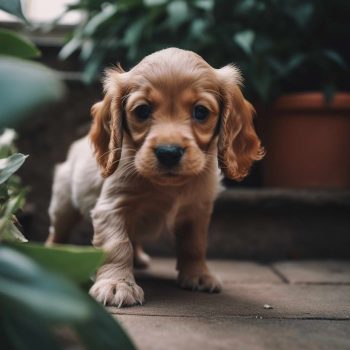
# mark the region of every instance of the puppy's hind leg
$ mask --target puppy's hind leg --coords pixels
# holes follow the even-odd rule
[[[134,257],[134,267],[138,269],[145,269],[149,267],[151,259],[149,255],[144,251],[142,245],[139,243],[134,241],[132,242]]]
[[[81,217],[79,211],[73,206],[72,199],[70,169],[67,162],[56,166],[53,184],[52,196],[49,208],[50,226],[48,239],[47,237],[46,245],[50,245],[56,243],[65,243],[68,241],[71,230],[73,227]]]

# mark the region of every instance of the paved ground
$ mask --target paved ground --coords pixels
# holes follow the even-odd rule
[[[350,261],[320,261],[282,262],[274,264],[260,264],[253,262],[221,261],[212,261],[210,265],[224,283],[224,291],[220,294],[209,294],[180,290],[176,285],[175,261],[169,259],[154,259],[150,270],[137,274],[138,283],[144,288],[146,299],[145,306],[119,309],[109,308],[110,312],[115,315],[130,335],[140,350],[175,349],[193,350],[222,349],[248,350],[303,349],[327,350],[350,349]]]

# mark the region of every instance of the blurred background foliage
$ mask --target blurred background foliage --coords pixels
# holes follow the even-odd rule
[[[146,55],[163,48],[174,46],[195,51],[201,55],[213,66],[219,67],[231,62],[237,63],[243,72],[245,78],[246,94],[255,101],[269,103],[282,94],[290,91],[323,90],[329,98],[338,89],[348,88],[349,58],[347,47],[350,30],[350,8],[348,0],[242,0],[116,0],[112,1],[100,0],[81,0],[68,7],[67,11],[78,9],[84,11],[86,20],[77,26],[59,56],[64,59],[78,50],[80,57],[84,64],[84,79],[90,83],[101,73],[102,68],[118,61],[127,69],[131,67]]]

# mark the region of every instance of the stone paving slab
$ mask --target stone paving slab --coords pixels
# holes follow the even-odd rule
[[[212,294],[182,290],[176,284],[174,267],[174,261],[156,260],[150,272],[138,273],[136,279],[140,286],[144,289],[146,301],[144,305],[120,309],[111,307],[109,312],[117,314],[152,315],[180,317],[223,317],[242,316],[270,318],[323,318],[346,319],[350,318],[350,285],[322,285],[292,284],[280,283],[277,277],[273,279],[267,271],[269,267],[262,267],[255,263],[226,262],[213,264],[213,270],[218,269],[222,274],[224,281],[224,291],[219,294]],[[244,274],[244,269],[248,265],[250,269],[249,276]],[[272,305],[272,309],[263,308],[265,304]],[[228,274],[232,269],[232,277]],[[262,278],[257,277],[262,273]],[[263,276],[267,276],[265,281]]]
[[[285,277],[290,283],[329,284],[350,284],[350,261],[336,261],[328,260],[316,261],[311,261],[280,262],[273,265],[275,269]]]
[[[172,350],[178,349],[195,350],[230,349],[249,350],[269,350],[273,349],[290,350],[328,350],[332,349],[341,350],[350,349],[350,321],[306,320],[287,320],[271,319],[267,320],[240,318],[195,318],[118,315],[117,318],[131,336],[139,350],[161,350],[165,349]]]
[[[112,307],[107,308],[122,324],[134,341],[139,350],[181,349],[192,350],[231,349],[246,350],[296,350],[304,349],[309,350],[350,349],[350,284],[346,284],[347,262],[283,262],[272,265],[264,265],[253,262],[223,261],[210,261],[211,269],[220,275],[224,283],[224,291],[220,294],[211,294],[181,290],[176,286],[175,259],[154,259],[150,270],[136,273],[136,279],[145,291],[146,301],[145,305],[119,309]],[[265,303],[273,308],[264,308]]]
[[[146,301],[144,305],[120,309],[111,307],[109,312],[117,314],[152,315],[180,317],[217,317],[242,316],[272,318],[307,318],[350,319],[350,286],[335,286],[291,285],[270,285],[266,284],[256,285],[226,285],[224,291],[219,294],[211,294],[181,290],[172,281],[155,278],[151,280],[139,280],[140,286],[144,288]],[[265,304],[271,305],[274,309],[264,309]]]
[[[212,272],[224,283],[231,283],[238,284],[245,283],[243,284],[265,283],[278,284],[283,283],[279,276],[275,274],[269,265],[248,261],[236,261],[210,260],[208,264]],[[160,278],[171,279],[175,280],[177,276],[176,265],[176,260],[167,258],[153,258],[149,269],[142,271],[136,271],[136,275],[143,279],[147,278],[147,276],[153,277],[156,276]]]

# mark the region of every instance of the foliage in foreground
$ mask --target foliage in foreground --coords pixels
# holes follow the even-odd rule
[[[23,206],[26,190],[15,173],[23,164],[28,157],[17,152],[13,143],[16,135],[13,130],[4,128],[18,123],[32,109],[46,102],[56,100],[62,95],[63,85],[53,72],[39,64],[23,60],[38,56],[39,52],[30,42],[14,33],[0,29],[0,311],[0,333],[1,349],[12,350],[44,349],[59,350],[72,346],[84,349],[98,350],[119,349],[134,349],[133,344],[118,324],[106,310],[77,286],[89,283],[91,275],[103,261],[103,251],[89,248],[59,246],[51,248],[46,248],[38,244],[28,243],[20,230],[15,214]],[[24,19],[19,0],[0,0],[0,8]]]

